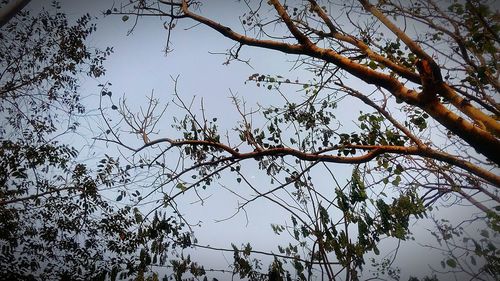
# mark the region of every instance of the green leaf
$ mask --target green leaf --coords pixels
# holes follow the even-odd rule
[[[378,66],[376,62],[374,61],[370,61],[370,63],[368,65],[370,68],[374,70],[377,69]]]
[[[123,198],[122,194],[121,196],[120,194],[116,199],[116,201],[121,201]]]
[[[182,183],[178,183],[176,186],[176,188],[180,189],[181,191],[185,191],[186,189],[185,185]]]
[[[401,177],[399,175],[397,176],[396,176],[394,180],[393,179],[392,183],[394,186],[398,186],[401,181]]]
[[[446,262],[446,264],[452,268],[456,268],[457,264],[455,260],[453,259],[448,259]]]
[[[125,15],[122,17],[122,21],[126,22],[129,18],[129,16]]]
[[[136,223],[141,223],[143,220],[142,214],[137,210],[134,215],[135,217]]]
[[[485,230],[481,230],[480,235],[486,238],[489,238],[489,232],[488,231],[484,229]]]

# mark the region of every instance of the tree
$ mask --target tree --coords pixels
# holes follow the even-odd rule
[[[280,254],[266,253],[276,258],[269,268],[269,276],[285,277],[284,270],[295,269],[293,278],[303,280],[320,275],[331,280],[359,280],[368,253],[379,254],[378,243],[384,236],[403,240],[408,237],[410,217],[422,217],[442,198],[453,198],[476,206],[497,231],[498,227],[500,123],[498,56],[500,42],[498,12],[492,10],[493,1],[469,1],[437,2],[432,0],[400,1],[293,1],[240,1],[242,7],[241,26],[227,26],[204,16],[198,7],[209,4],[196,1],[141,1],[128,2],[105,13],[123,15],[124,22],[132,17],[157,16],[171,19],[164,24],[170,34],[181,21],[189,20],[208,27],[235,43],[227,52],[227,63],[240,60],[245,48],[254,47],[295,55],[295,63],[314,74],[311,81],[302,81],[270,74],[253,74],[247,80],[282,95],[285,103],[249,112],[240,98],[233,95],[234,104],[242,119],[235,124],[234,136],[219,129],[217,119],[197,116],[189,103],[184,102],[176,92],[175,104],[187,113],[174,124],[179,136],[152,138],[161,115],[154,112],[159,103],[152,98],[149,108],[136,115],[125,102],[116,107],[127,127],[123,128],[108,124],[108,130],[99,139],[133,151],[133,166],[139,169],[146,167],[162,186],[151,186],[150,196],[160,196],[156,208],[167,207],[177,209],[176,199],[189,191],[201,192],[223,177],[235,174],[235,184],[244,184],[254,193],[254,197],[239,197],[246,200],[237,210],[242,211],[256,199],[267,199],[290,214],[290,224],[272,226],[275,233],[289,232],[296,243],[278,247]],[[251,254],[263,254],[247,245],[225,249],[234,253],[233,274],[252,280],[266,279],[267,274]],[[256,161],[263,174],[269,178],[270,188],[258,188],[244,171],[247,161]],[[335,110],[356,102],[360,109],[350,117],[358,128],[341,125]],[[335,163],[352,166],[352,174],[347,184],[341,184],[332,168]],[[294,86],[303,89],[303,99],[296,101],[285,93]],[[333,189],[312,176],[318,169],[335,184]],[[136,134],[142,143],[136,145],[123,141],[124,131]],[[481,278],[495,280],[499,273],[481,270]],[[176,267],[178,281],[188,267]],[[181,159],[173,167],[166,159]],[[212,248],[192,242],[189,246]],[[263,120],[259,126],[249,120]],[[160,253],[151,247],[151,256]],[[393,188],[389,196],[383,191]],[[175,188],[167,192],[169,185]]]
[[[105,191],[126,184],[130,179],[127,171],[119,165],[119,160],[105,155],[97,164],[85,162],[79,158],[79,152],[70,142],[78,133],[79,123],[86,114],[85,108],[81,101],[79,79],[84,75],[96,78],[104,74],[103,62],[113,49],[98,50],[87,46],[86,40],[96,29],[91,16],[87,14],[72,23],[61,10],[59,4],[54,2],[52,7],[47,7],[38,14],[31,15],[30,11],[20,10],[0,29],[0,112],[1,116],[0,147],[0,280],[113,280],[122,275],[135,274],[140,270],[141,264],[134,251],[140,243],[133,229],[141,220],[131,207],[120,208],[106,200]],[[166,219],[160,216],[157,221],[162,222]]]

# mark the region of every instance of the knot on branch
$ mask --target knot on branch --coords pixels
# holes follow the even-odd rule
[[[424,103],[436,100],[437,98],[437,92],[442,84],[443,80],[441,73],[440,67],[433,61],[429,59],[425,58],[416,62],[416,66],[418,70],[422,84],[423,89],[422,94],[422,102]]]

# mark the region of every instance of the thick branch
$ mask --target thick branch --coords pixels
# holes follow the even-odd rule
[[[317,35],[325,37],[331,37],[338,40],[345,42],[357,47],[371,59],[387,67],[402,77],[409,80],[414,83],[418,84],[422,83],[419,75],[413,71],[401,65],[394,62],[388,58],[381,55],[373,51],[367,44],[351,35],[342,34],[336,30],[335,26],[329,17],[323,9],[313,0],[309,0],[313,9],[328,27],[331,33],[326,33],[320,30],[313,30]]]
[[[387,74],[379,72],[353,61],[346,57],[339,54],[331,49],[325,49],[318,47],[315,44],[306,46],[298,44],[292,44],[271,40],[261,40],[246,36],[235,32],[230,28],[200,15],[194,13],[189,10],[186,2],[184,0],[183,5],[183,13],[188,17],[196,21],[206,25],[217,31],[226,37],[236,41],[242,44],[275,50],[290,54],[301,54],[324,60],[335,64],[348,72],[370,84],[373,84],[385,88],[397,97],[410,104],[416,105],[420,100],[416,91],[411,90],[405,87],[401,82]]]
[[[433,61],[431,57],[414,41],[403,31],[399,28],[391,21],[379,10],[373,5],[369,3],[369,0],[359,0],[363,7],[374,16],[381,22],[393,33],[402,41],[403,41],[408,48],[420,58],[428,60]]]
[[[463,139],[479,152],[498,165],[500,165],[500,141],[490,133],[479,128],[451,111],[440,102],[436,100],[421,106],[422,109],[449,130]]]
[[[485,128],[492,133],[497,137],[500,137],[500,122],[497,121],[472,105],[469,101],[461,97],[448,85],[443,83],[439,94],[444,97],[454,105],[458,109],[472,119],[477,122],[480,126]]]
[[[241,153],[235,149],[222,143],[203,140],[173,140],[169,138],[161,138],[152,141],[138,149],[133,150],[137,152],[150,146],[166,142],[173,147],[181,147],[186,145],[195,146],[205,146],[217,148],[228,153],[236,159],[240,160],[270,156],[275,156],[279,157],[286,156],[293,156],[299,159],[307,161],[314,161],[332,163],[356,164],[369,162],[378,156],[385,154],[412,155],[432,158],[461,168],[487,181],[500,188],[500,176],[446,153],[433,150],[429,148],[423,148],[416,146],[405,147],[401,146],[367,145],[356,145],[338,146],[323,150],[319,152],[310,153],[286,147],[265,149],[251,152]],[[353,148],[368,152],[359,156],[346,157],[326,154],[323,154],[329,151],[338,150],[344,148]]]
[[[366,66],[362,65],[343,56],[331,49],[326,49],[313,45],[290,44],[282,42],[270,40],[261,40],[245,36],[238,33],[225,26],[190,11],[185,0],[182,6],[183,13],[188,17],[212,28],[220,33],[224,36],[243,44],[281,51],[281,52],[293,54],[301,54],[320,59],[334,64],[369,84],[384,88],[396,97],[404,101],[409,104],[420,107],[437,121],[455,134],[462,138],[480,153],[484,155],[496,164],[500,165],[500,156],[498,152],[500,145],[500,141],[487,131],[481,129],[475,126],[470,122],[462,118],[447,108],[436,99],[430,101],[422,99],[422,95],[413,90],[409,89],[396,78],[384,73],[378,72]],[[418,53],[424,57],[428,63],[434,62],[421,49],[418,45],[412,45],[414,42],[404,34],[399,34],[411,47],[413,52]],[[378,15],[380,13],[389,25],[393,24],[384,17],[381,13],[366,1],[360,0],[365,5]],[[394,32],[403,33],[396,26]],[[384,153],[378,150],[377,154]]]
[[[240,43],[246,45],[271,49],[291,54],[303,54],[303,47],[298,44],[291,44],[270,40],[261,40],[243,35],[235,32],[230,28],[214,21],[192,12],[188,8],[187,3],[184,1],[182,6],[183,12],[185,16],[208,26],[222,34],[224,36]]]
[[[442,79],[440,76],[440,68],[432,58],[414,41],[403,31],[400,29],[379,10],[367,0],[359,0],[363,7],[373,15],[398,37],[402,41],[407,45],[410,50],[420,58],[422,62],[428,63],[432,71],[431,76],[427,73],[420,73],[423,81],[429,78],[432,78],[433,82],[431,86],[436,86],[440,91],[436,93],[441,95],[447,99],[458,109],[477,122],[480,123],[495,135],[500,137],[500,123],[471,105],[470,103],[464,102],[464,99],[459,97],[452,89],[443,83]],[[486,156],[498,164],[500,164],[497,157],[491,155]],[[426,90],[425,83],[423,83],[424,90]],[[442,124],[444,125],[442,121],[437,120]],[[478,147],[474,147],[479,151]],[[497,140],[496,144],[499,144]]]
[[[0,10],[0,28],[1,28],[6,24],[20,11],[32,0],[11,0],[6,6],[1,9]]]
[[[278,14],[292,34],[298,41],[301,45],[308,46],[313,44],[306,35],[303,34],[297,27],[293,22],[282,5],[280,4],[279,0],[271,0],[270,2],[274,7]]]

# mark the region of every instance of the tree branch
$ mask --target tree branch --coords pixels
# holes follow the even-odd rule
[[[18,13],[32,0],[11,0],[8,4],[1,9],[0,10],[0,28],[1,28],[6,24]]]

